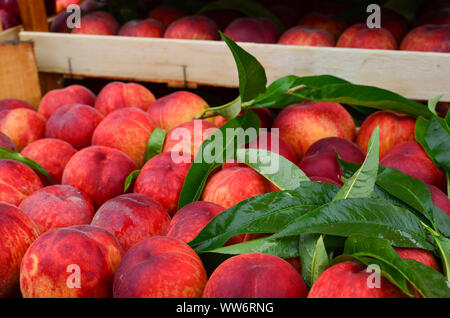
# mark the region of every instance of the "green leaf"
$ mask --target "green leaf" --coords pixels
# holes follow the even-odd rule
[[[28,166],[35,171],[43,175],[50,183],[50,184],[54,184],[53,180],[52,179],[48,173],[44,168],[34,161],[26,157],[21,155],[21,154],[2,147],[0,147],[0,159],[7,159],[17,161],[22,163]]]
[[[247,112],[242,116],[238,117],[228,122],[207,138],[203,143],[186,177],[180,196],[178,207],[179,209],[192,202],[198,201],[200,198],[209,175],[217,168],[221,166],[226,160],[234,157],[238,148],[242,145],[252,141],[245,138],[245,131],[250,128],[255,128],[255,133],[259,133],[259,128],[260,122],[258,116],[253,112]],[[214,157],[212,162],[204,160],[203,154],[210,148],[215,149],[216,144],[221,149],[213,153]]]
[[[450,175],[447,171],[446,175],[447,185],[447,195],[450,200]]]
[[[222,38],[228,46],[232,53],[237,66],[239,77],[239,87],[241,100],[243,103],[251,100],[255,98],[266,90],[267,79],[265,71],[262,65],[258,61],[257,59],[244,50],[232,40],[222,33],[220,33]]]
[[[251,167],[258,172],[275,185],[281,190],[293,190],[299,187],[302,182],[310,180],[297,166],[287,159],[273,152],[263,149],[238,149],[236,158],[238,162],[244,163]]]
[[[136,170],[132,172],[128,175],[128,176],[125,182],[124,188],[124,192],[127,192],[133,181],[137,179],[137,178],[141,172],[141,170]]]
[[[315,284],[314,283],[319,277],[329,266],[330,265],[328,256],[324,243],[323,239],[323,235],[320,235],[320,236],[316,243],[314,252],[313,256],[311,272],[312,275],[311,280],[311,285]]]
[[[238,98],[231,102],[225,105],[214,108],[209,109],[216,114],[220,115],[229,120],[233,119],[239,115],[242,109],[242,105],[240,96]]]
[[[316,233],[340,236],[346,237],[352,235],[359,234],[388,239],[392,245],[401,247],[420,248],[430,250],[434,249],[433,245],[428,241],[427,236],[418,218],[408,210],[385,201],[369,198],[357,198],[353,199],[341,200],[331,202],[299,217],[293,221],[280,232],[271,237],[276,238],[306,234],[312,234]]]
[[[436,112],[436,107],[440,100],[442,99],[444,95],[440,95],[428,101],[428,108],[433,115],[438,116]]]
[[[440,254],[445,275],[446,275],[448,281],[450,282],[450,239],[447,238],[442,236],[428,228],[427,228],[431,234],[438,248],[438,250]]]
[[[285,191],[269,193],[251,198],[243,201],[221,213],[212,220],[204,228],[190,244],[198,253],[203,253],[221,247],[232,237],[239,234],[244,234],[251,233],[255,234],[268,233],[275,233],[282,230],[284,227],[299,216],[332,200],[338,190],[338,187],[330,184],[322,184],[315,182],[303,182],[299,188],[293,191]]]
[[[145,163],[155,156],[162,152],[162,151],[167,133],[168,132],[164,130],[159,128],[155,128],[149,138],[146,149],[145,156]]]
[[[351,198],[366,198],[371,196],[374,190],[375,182],[377,177],[379,162],[379,136],[380,128],[376,127],[369,141],[367,154],[364,162],[362,165],[351,178],[346,180],[343,186],[336,196],[334,200],[341,200]]]
[[[450,137],[448,128],[444,120],[436,117],[432,117],[426,130],[424,135],[424,139],[420,141],[426,143],[424,147],[428,154],[433,160],[436,164],[447,172],[450,172]]]

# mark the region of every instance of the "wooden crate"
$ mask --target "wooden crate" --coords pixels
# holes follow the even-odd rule
[[[17,41],[19,37],[19,33],[22,29],[22,26],[18,26],[2,31],[0,31],[0,43],[11,41]]]
[[[62,34],[42,32],[21,32],[19,36],[21,40],[34,42],[38,68],[40,72],[71,74],[79,76],[163,82],[184,82],[231,87],[238,86],[237,70],[231,54],[224,42],[140,38]],[[450,101],[450,87],[449,83],[450,65],[450,54],[378,50],[327,48],[241,43],[242,47],[250,52],[265,66],[269,82],[286,75],[293,75],[303,76],[329,74],[341,77],[356,84],[371,85],[391,90],[412,99],[425,100],[444,94],[443,101]]]

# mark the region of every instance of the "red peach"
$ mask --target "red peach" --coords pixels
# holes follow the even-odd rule
[[[424,25],[416,28],[412,30],[406,35],[401,44],[400,49],[403,50],[413,51],[434,52],[439,52],[446,53],[450,52],[450,25]]]
[[[432,202],[450,217],[450,200],[447,195],[438,188],[433,185],[429,184],[427,184],[428,189],[429,188],[431,196]]]
[[[402,258],[407,259],[411,259],[415,260],[436,270],[436,271],[440,271],[440,267],[438,262],[432,253],[426,250],[415,248],[404,248],[394,247],[395,250]]]
[[[36,226],[29,216],[16,207],[5,203],[0,203],[0,298],[19,296],[19,277],[20,265],[23,257],[28,248],[35,239],[39,236],[39,232]]]
[[[77,189],[70,186],[56,185],[43,188],[37,191],[22,201],[19,206],[36,224],[41,234],[55,228],[59,228],[77,225],[85,225],[90,223],[94,215],[94,208],[89,198],[83,193]]]
[[[315,182],[319,182],[323,184],[330,184],[335,185],[341,187],[343,185],[342,181],[336,182],[335,180],[327,179],[329,178],[319,177],[310,177],[310,180]]]
[[[104,203],[97,211],[92,221],[91,225],[100,227],[106,230],[115,236],[125,251],[127,251],[142,240],[155,236],[163,236],[167,234],[170,218],[166,210],[156,201],[144,195],[132,193],[119,196]]]
[[[94,204],[94,208],[98,208],[106,201],[124,193],[125,180],[132,171],[137,170],[137,166],[129,156],[118,150],[107,147],[99,146],[91,146],[80,151],[71,158],[64,171],[61,184],[74,186],[86,194]]]
[[[68,143],[58,139],[52,139],[48,138],[38,140],[30,144],[22,150],[21,155],[22,155],[36,162],[46,170],[55,184],[60,184],[61,182],[63,172],[65,167],[68,162],[77,151]],[[41,176],[42,183],[46,185],[49,181],[44,176]],[[51,154],[49,154],[49,150],[51,150]]]
[[[228,25],[224,32],[228,37],[237,42],[243,42],[266,43],[276,43],[279,36],[279,31],[276,26],[272,25],[272,22],[266,19],[264,20],[255,18],[244,17],[235,20]]]
[[[3,99],[5,100],[0,100],[0,111],[8,110],[12,109],[21,108],[27,108],[33,110],[35,109],[28,103],[24,101],[16,99]]]
[[[141,85],[136,83],[132,83],[112,82],[104,87],[99,94],[94,107],[105,116],[117,109],[128,107],[135,107],[146,111],[155,100],[154,95],[148,89]]]
[[[0,132],[0,147],[13,151],[17,152],[18,150],[17,148],[10,138],[4,134]]]
[[[142,241],[129,250],[123,259],[117,271],[113,288],[113,294],[115,298],[197,298],[201,297],[207,278],[205,269],[198,255],[185,243],[177,239],[166,237],[154,237]]]
[[[45,95],[41,101],[39,107],[39,111],[46,119],[50,118],[53,113],[59,108],[68,104],[81,104],[85,105],[94,106],[96,97],[90,90],[85,87],[78,85],[72,85],[62,89],[52,90]]]
[[[316,177],[320,177],[332,180],[334,184],[342,185],[341,179],[343,175],[342,171],[339,165],[335,153],[323,153],[305,157],[299,162],[298,166],[309,178]]]
[[[297,157],[294,151],[290,145],[281,137],[278,134],[261,132],[258,138],[250,142],[246,147],[250,149],[263,149],[267,150],[272,151],[287,159],[296,164],[298,161]],[[278,143],[278,147],[274,146],[272,142]]]
[[[348,162],[359,163],[363,163],[365,159],[365,154],[362,149],[352,142],[347,139],[338,137],[328,137],[320,140],[311,145],[308,150],[305,154],[304,158],[320,154],[329,153],[334,154],[337,152],[340,157],[344,160]]]
[[[346,29],[339,38],[336,45],[337,47],[348,48],[378,49],[389,50],[396,50],[398,46],[397,42],[393,35],[385,28],[378,28],[372,29],[368,28],[365,24],[356,24]]]
[[[123,251],[120,245],[112,234],[100,228],[87,225],[83,225],[51,230],[40,236],[28,249],[22,261],[20,272],[20,288],[24,298],[105,298],[111,296],[114,275],[122,257]]]
[[[169,26],[165,32],[164,36],[165,38],[176,39],[203,40],[218,40],[219,38],[218,28],[215,22],[209,18],[205,16],[188,16],[175,21]]]
[[[75,34],[98,35],[113,35],[117,34],[118,28],[118,22],[111,16],[105,12],[99,13],[101,12],[95,12],[87,15],[81,18],[80,22],[82,27],[72,29],[72,33]]]
[[[257,253],[252,253],[235,256],[230,258],[221,264],[213,273],[207,283],[203,295],[204,298],[306,298],[307,294],[307,288],[300,274],[286,261],[275,256]]]
[[[157,20],[153,19],[148,19],[144,20],[134,20],[130,21],[123,25],[119,31],[118,35],[122,36],[141,37],[162,38],[164,35],[165,28],[163,24]]]
[[[46,126],[46,138],[56,138],[67,142],[77,149],[81,149],[90,146],[93,133],[103,119],[103,115],[93,107],[87,105],[75,104],[68,104],[58,109],[49,119]]]
[[[127,154],[134,160],[138,167],[141,167],[144,163],[146,149],[148,141],[156,125],[151,118],[146,112],[134,107],[128,107],[119,109],[109,114],[98,126],[94,132],[92,139],[92,145],[105,146],[120,150]]]
[[[89,13],[88,16],[92,17],[96,17],[101,19],[108,25],[110,29],[113,34],[117,34],[118,30],[119,30],[120,26],[117,20],[110,14],[104,11],[95,11]]]
[[[14,14],[2,8],[0,8],[0,29],[2,30],[6,30],[16,26],[20,24],[18,17]]]
[[[165,6],[160,6],[150,11],[148,17],[151,18],[155,19],[159,21],[166,27],[167,27],[174,22],[186,16],[185,15],[185,14],[177,9]]]
[[[296,26],[285,31],[281,36],[278,42],[280,44],[288,45],[309,46],[335,47],[336,42],[334,36],[330,33],[324,30],[320,29],[314,29],[309,27],[303,26]]]
[[[281,33],[279,28],[275,23],[270,20],[266,18],[257,18],[258,21],[262,27],[264,32],[265,42],[266,43],[277,43]]]
[[[409,29],[408,23],[403,16],[396,12],[387,8],[383,8],[381,15],[381,26],[391,32],[391,33],[395,38],[398,44],[400,43],[404,36],[405,36]]]
[[[317,12],[312,12],[302,17],[298,24],[298,25],[302,26],[306,26],[311,28],[315,28],[322,29],[332,34],[337,38],[341,35],[344,30],[345,30],[346,26],[345,22],[337,20],[337,19],[330,15]]]

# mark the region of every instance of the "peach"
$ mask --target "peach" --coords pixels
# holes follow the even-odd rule
[[[119,23],[115,18],[115,17],[108,13],[104,11],[93,11],[95,12],[90,12],[88,15],[92,17],[97,17],[101,19],[108,25],[111,30],[112,33],[116,34],[118,31],[120,27]]]
[[[59,185],[55,185],[40,189],[22,201],[19,207],[22,210],[35,222],[41,234],[55,228],[59,228],[77,225],[85,225],[90,223],[94,215],[94,208],[89,198],[83,193],[74,187]]]
[[[447,195],[438,188],[433,185],[427,184],[428,189],[429,188],[431,196],[432,202],[444,212],[449,216],[450,216],[450,200]]]
[[[128,107],[119,109],[111,113],[98,125],[93,134],[92,141],[92,145],[105,146],[117,149],[122,151],[128,155],[134,160],[138,167],[141,167],[144,163],[146,149],[148,141],[155,127],[155,124],[149,115],[144,111],[138,108],[132,107]]]
[[[113,294],[115,298],[200,298],[207,280],[206,272],[201,260],[195,252],[185,243],[177,239],[166,237],[153,237],[140,242],[128,251],[120,264],[115,277],[113,289]]]
[[[436,270],[436,271],[440,271],[440,267],[438,262],[434,256],[431,252],[426,250],[415,248],[402,248],[396,247],[394,248],[397,253],[400,256],[405,259],[411,259],[415,260]]]
[[[328,137],[320,140],[311,145],[305,154],[304,158],[321,154],[329,153],[334,154],[337,152],[340,157],[344,160],[348,162],[359,163],[363,163],[365,159],[365,154],[359,146],[352,142],[347,139],[339,137]]]
[[[197,95],[186,91],[178,91],[158,99],[149,106],[148,112],[158,127],[169,131],[179,125],[193,120],[197,116],[201,115],[209,106],[204,99]]]
[[[20,162],[7,159],[0,159],[0,202],[10,203],[17,206],[27,197],[36,191],[43,187],[43,185],[38,175],[28,166]]]
[[[203,142],[213,133],[218,129],[214,124],[205,120],[194,120],[189,122],[182,124],[169,131],[166,137],[163,149],[163,152],[168,152],[191,153],[195,158]]]
[[[230,258],[221,264],[213,273],[207,283],[203,295],[204,298],[306,298],[308,291],[303,279],[293,266],[286,261],[278,257],[270,255],[258,253],[251,253],[235,256]]]
[[[46,138],[56,138],[64,141],[70,144],[77,149],[81,149],[91,145],[91,139],[96,128],[103,119],[103,115],[93,107],[87,105],[75,104],[68,104],[58,109],[49,119],[46,126]]]
[[[171,7],[163,6],[159,6],[150,11],[148,17],[151,18],[155,19],[159,21],[166,27],[167,27],[174,22],[186,16],[185,14],[177,9]]]
[[[275,25],[271,21],[266,19],[243,17],[235,20],[228,25],[224,32],[228,37],[237,42],[271,43],[276,43],[278,39],[279,35],[279,31]]]
[[[111,16],[105,12],[96,12],[88,14],[82,17],[80,22],[82,27],[72,29],[73,34],[98,35],[116,35],[118,30],[118,22]]]
[[[343,174],[334,153],[324,153],[311,156],[305,157],[299,162],[298,166],[309,178],[315,177],[319,177],[328,179],[333,181],[334,184],[342,185],[342,180]]]
[[[355,136],[355,125],[351,116],[341,104],[335,103],[306,101],[305,103],[290,105],[281,111],[274,121],[273,128],[279,128],[279,134],[293,149],[296,153],[297,157],[301,159],[310,146],[317,141],[324,138],[333,136],[345,138],[349,140],[353,140]]]
[[[336,42],[334,36],[330,33],[324,30],[320,29],[314,29],[309,27],[303,26],[296,26],[285,31],[281,36],[278,42],[280,44],[288,45],[311,46],[334,47]]]
[[[141,37],[162,38],[164,35],[165,28],[163,24],[157,20],[153,19],[147,19],[143,20],[134,20],[130,21],[123,25],[119,31],[118,35],[122,36]]]
[[[257,108],[250,111],[252,111],[259,117],[260,123],[260,128],[270,128],[272,125],[274,117],[272,113],[269,109],[265,108]],[[214,122],[217,127],[220,127],[229,121],[224,117],[219,115],[214,118]],[[243,115],[246,111],[240,111],[239,116]]]
[[[227,209],[246,199],[273,191],[273,187],[272,183],[250,168],[236,166],[219,171],[210,178],[205,187],[202,196],[202,200],[214,203],[222,206]]]
[[[307,298],[406,298],[400,289],[383,277],[380,280],[380,288],[370,288],[367,282],[370,278],[371,273],[366,271],[366,266],[355,262],[347,261],[332,266],[323,272],[315,282],[312,287]]]
[[[178,211],[171,220],[168,231],[167,236],[182,240],[187,243],[193,240],[206,225],[217,215],[224,211],[223,207],[214,203],[201,201],[199,202],[194,202],[187,205]]]
[[[29,216],[16,207],[5,203],[0,203],[0,297],[14,297],[19,295],[19,274],[21,261],[26,251],[35,239],[39,236],[39,232],[36,226]]]
[[[77,85],[72,85],[65,88],[53,90],[47,93],[43,98],[39,106],[39,111],[46,119],[50,118],[53,113],[59,108],[68,104],[81,104],[85,105],[94,106],[96,97],[89,89],[83,86]]]
[[[218,28],[215,22],[209,18],[205,16],[188,16],[175,21],[169,26],[165,32],[164,36],[165,38],[176,39],[203,40],[219,40]]]
[[[419,179],[425,183],[433,185],[444,191],[446,186],[445,174],[436,166],[434,164],[420,144],[415,141],[409,141],[397,145],[392,148],[383,155],[380,160],[380,165],[392,168],[397,169],[410,176]]]
[[[20,270],[20,288],[24,298],[105,298],[111,296],[114,275],[122,257],[123,251],[120,245],[112,234],[100,228],[87,225],[82,225],[50,230],[40,236],[29,248],[23,258]]]
[[[73,186],[85,193],[89,197],[93,203],[95,208],[99,208],[103,203],[119,195],[123,194],[124,190],[125,180],[132,171],[137,170],[137,166],[129,156],[118,150],[107,147],[99,146],[91,146],[80,151],[72,157],[67,164],[62,176],[62,184]]]
[[[346,26],[345,22],[338,20],[331,15],[321,13],[317,12],[311,12],[301,18],[298,25],[313,28],[323,29],[338,38],[342,33],[345,30]]]
[[[33,142],[44,137],[45,133],[46,119],[41,115],[35,111],[27,108],[17,108],[8,110],[0,111],[0,131],[12,140],[19,150],[21,150],[28,145]]]
[[[309,177],[311,181],[318,182],[322,184],[330,184],[335,185],[341,187],[343,185],[342,181],[337,181],[322,177],[318,177],[312,176],[314,177]]]
[[[177,211],[179,197],[187,174],[193,161],[193,157],[189,154],[181,154],[168,152],[164,152],[155,156],[144,165],[141,172],[136,181],[134,188],[134,192],[143,194],[153,199],[161,204],[168,211],[171,216]],[[174,158],[179,156],[179,162],[174,161]]]
[[[266,43],[277,43],[281,33],[279,28],[275,23],[270,20],[266,18],[257,18],[258,21],[262,27],[264,32],[265,42]]]
[[[368,143],[373,132],[378,125],[380,128],[380,156],[381,156],[395,145],[408,141],[414,140],[415,136],[415,130],[416,118],[402,114],[398,114],[390,111],[377,111],[366,118],[362,124],[357,136],[356,141],[357,145],[365,152],[367,152]]]
[[[28,103],[24,101],[16,99],[3,99],[5,100],[0,100],[0,112],[4,110],[7,110],[19,108],[27,108],[33,110],[35,109]]]
[[[409,29],[408,23],[403,16],[396,12],[387,8],[383,8],[381,15],[381,26],[391,32],[391,33],[395,38],[398,44],[403,38],[407,33]]]
[[[48,138],[35,141],[24,148],[20,154],[36,162],[46,170],[55,184],[60,184],[61,182],[63,172],[65,167],[68,162],[77,151],[68,143],[58,139],[53,139]],[[49,183],[48,179],[43,176],[40,177],[44,185]],[[47,153],[51,148],[51,154]]]
[[[166,210],[156,201],[144,195],[132,193],[119,196],[104,203],[97,211],[92,221],[91,225],[100,227],[106,230],[115,236],[125,251],[127,251],[142,240],[155,236],[165,236],[168,230],[170,218]]]
[[[406,35],[401,44],[400,49],[403,50],[413,51],[434,52],[439,52],[446,53],[450,52],[450,25],[424,25],[416,28],[412,30]]]
[[[372,29],[368,28],[365,24],[356,24],[346,29],[339,38],[336,45],[337,47],[348,48],[378,49],[389,50],[395,50],[399,47],[395,38],[387,29],[383,28],[378,28]]]
[[[135,83],[112,82],[104,87],[99,94],[94,107],[105,116],[118,109],[128,107],[135,107],[146,111],[155,100],[155,98],[151,91],[139,84]]]
[[[281,137],[277,134],[271,133],[261,132],[258,138],[250,142],[246,147],[250,149],[264,149],[270,151],[272,151],[289,160],[293,163],[297,163],[298,161],[297,157],[294,151],[290,145]],[[278,143],[278,146],[272,145],[273,141],[274,142]]]
[[[10,138],[4,134],[0,132],[0,147],[13,151],[17,152],[18,150],[17,148]]]

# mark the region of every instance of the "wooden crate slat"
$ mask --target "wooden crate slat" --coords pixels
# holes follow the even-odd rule
[[[39,71],[55,73],[71,73],[76,75],[165,82],[186,80],[193,83],[235,87],[238,82],[236,67],[231,54],[223,42],[132,38],[113,36],[95,36],[32,32],[20,32],[20,40],[32,40],[35,44],[35,49]],[[292,74],[303,76],[328,74],[338,76],[357,84],[376,86],[394,91],[412,99],[425,100],[444,94],[443,100],[450,101],[450,87],[448,77],[450,73],[450,54],[376,50],[306,47],[241,43],[242,47],[254,55],[266,68],[269,82],[283,76]],[[186,65],[186,79],[182,67]]]

